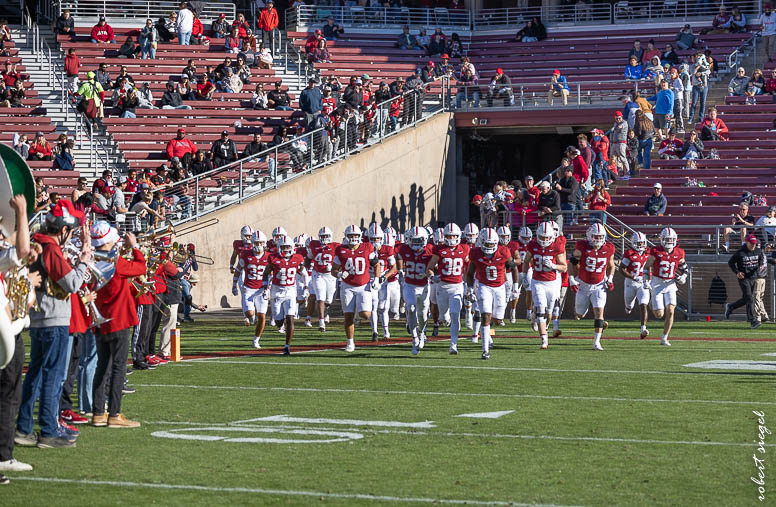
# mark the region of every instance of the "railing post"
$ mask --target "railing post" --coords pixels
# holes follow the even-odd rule
[[[581,84],[579,83],[577,83],[577,97],[578,107],[581,106]]]
[[[239,181],[238,198],[239,202],[242,202],[244,193],[243,184],[243,164],[242,160],[240,160],[239,167]]]
[[[199,216],[199,176],[198,174],[195,178],[195,191],[194,216],[197,217]]]
[[[522,85],[520,85],[520,103],[522,109],[524,106],[524,86]]]
[[[274,148],[274,170],[272,175],[274,180],[274,186],[276,190],[278,186],[279,159],[278,156],[278,148],[276,145]]]

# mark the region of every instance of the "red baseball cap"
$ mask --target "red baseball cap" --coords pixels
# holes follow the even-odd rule
[[[219,16],[219,18],[225,18],[226,16],[226,14],[222,13]]]
[[[501,74],[503,73],[503,69],[501,68],[497,68],[496,71],[497,74]]]
[[[449,59],[449,55],[446,53],[444,54],[442,54],[441,59]]]
[[[556,69],[553,72],[554,75],[560,75],[560,70]]]
[[[754,244],[757,244],[758,240],[756,236],[757,235],[751,234],[747,236],[747,242]]]
[[[184,133],[186,132],[184,128],[180,128],[176,131],[179,133]]]
[[[316,29],[315,32],[316,35],[321,35],[322,33],[321,29]]]
[[[621,117],[623,116],[621,111],[615,111],[614,116],[617,117]]]
[[[428,66],[432,68],[436,66],[435,65],[433,61],[429,61],[428,64]]]
[[[473,197],[472,202],[472,204],[476,204],[482,201],[482,196],[478,194],[477,194]]]

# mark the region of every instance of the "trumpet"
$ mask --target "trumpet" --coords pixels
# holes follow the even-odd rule
[[[92,316],[92,324],[90,328],[98,327],[112,320],[111,318],[106,318],[102,316],[97,307],[93,298],[89,303],[85,305],[85,308],[87,316]],[[82,299],[82,301],[92,292],[87,289],[83,289],[79,291],[79,295]]]

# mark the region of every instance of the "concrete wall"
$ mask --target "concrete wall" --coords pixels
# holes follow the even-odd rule
[[[447,134],[453,128],[451,115],[439,114],[433,118],[381,144],[365,149],[359,154],[286,184],[244,202],[208,216],[218,218],[220,224],[181,237],[179,241],[196,243],[198,253],[214,258],[215,266],[200,266],[201,283],[194,291],[195,301],[214,307],[240,307],[239,299],[231,295],[232,276],[228,271],[228,263],[232,250],[232,242],[239,237],[241,226],[248,224],[270,236],[273,227],[281,225],[292,235],[306,233],[314,236],[324,224],[333,229],[336,238],[340,237],[346,226],[353,223],[365,228],[374,220],[384,227],[390,225],[402,231],[415,225],[432,224],[455,216],[456,189],[454,137]]]

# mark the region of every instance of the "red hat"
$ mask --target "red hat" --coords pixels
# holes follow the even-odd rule
[[[747,236],[747,242],[751,243],[756,245],[758,241],[756,236],[755,234],[751,234]]]
[[[436,66],[435,65],[433,61],[429,61],[428,64],[428,66],[432,68]]]
[[[177,266],[171,262],[167,262],[163,264],[163,273],[169,276],[175,276],[177,273]]]
[[[713,197],[718,196],[719,196],[719,194],[715,192],[710,192],[708,195]]]
[[[62,199],[52,206],[46,217],[46,223],[51,226],[55,226],[57,230],[61,229],[64,226],[68,226],[72,228],[77,226],[84,220],[84,215],[82,211],[76,209],[70,200]]]
[[[556,69],[553,72],[554,75],[560,75],[560,70]]]
[[[476,204],[475,205],[482,201],[482,196],[478,194],[477,194],[473,197],[472,202],[472,204]]]
[[[448,54],[446,53],[445,53],[441,55],[441,59],[448,59],[450,58]]]
[[[184,133],[186,132],[184,128],[180,128],[176,131],[179,133]]]
[[[220,19],[222,19],[226,17],[226,14],[222,13],[219,16]]]
[[[623,116],[621,111],[615,111],[614,116],[617,117],[621,117]]]
[[[321,35],[322,33],[321,29],[316,29],[314,33],[316,34],[314,35]]]
[[[503,73],[503,69],[501,68],[497,68],[496,71],[497,74],[501,74]]]

